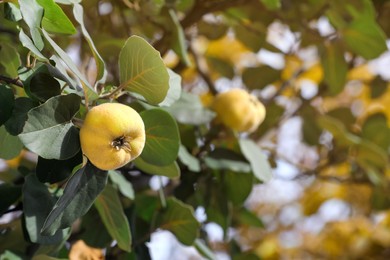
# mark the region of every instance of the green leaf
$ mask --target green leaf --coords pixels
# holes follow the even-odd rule
[[[83,21],[84,15],[83,7],[80,4],[76,3],[74,4],[73,13],[75,18],[78,23],[80,24],[82,33],[88,44],[91,50],[95,60],[97,68],[97,73],[96,84],[101,83],[105,83],[106,78],[107,76],[107,72],[105,68],[105,64],[104,61],[99,53],[96,48],[94,43],[85,26]]]
[[[22,19],[22,15],[19,8],[14,4],[12,3],[5,3],[4,8],[4,17],[9,20],[15,22],[19,21]]]
[[[167,94],[169,87],[169,75],[159,52],[152,47],[149,43],[142,38],[137,36],[133,36],[128,38],[119,55],[119,60],[120,78],[121,86],[124,86],[127,91],[138,93],[146,99],[148,103],[155,105],[163,101]]]
[[[267,29],[267,27],[261,23],[256,21],[257,22],[252,22],[245,25],[241,24],[234,26],[234,31],[238,40],[253,51],[258,52],[264,45],[266,41]]]
[[[200,161],[194,156],[188,152],[186,148],[182,145],[180,145],[179,152],[178,156],[181,162],[189,168],[189,170],[193,171],[194,172],[200,172],[201,168],[200,165]]]
[[[194,245],[198,252],[207,259],[210,260],[217,260],[216,256],[215,255],[211,249],[201,240],[200,239],[196,239],[194,243]]]
[[[16,78],[18,75],[18,69],[21,64],[20,56],[16,49],[12,46],[9,44],[5,42],[1,43],[0,44],[0,55],[1,59],[0,60],[0,64],[4,67],[6,75],[12,78]]]
[[[150,109],[152,110],[147,110],[140,113],[145,125],[146,139],[145,147],[140,157],[146,162],[155,165],[164,166],[172,164],[176,159],[178,154],[180,143],[180,137],[178,127],[175,120],[166,111],[159,109]]]
[[[164,100],[160,103],[159,102],[159,106],[165,106],[169,107],[179,99],[181,95],[181,89],[182,91],[181,84],[181,76],[170,69],[168,69],[169,77],[170,77],[169,82],[169,89],[167,95]]]
[[[245,201],[251,192],[254,182],[253,175],[248,173],[242,172],[234,172],[229,170],[221,173],[223,175],[222,180],[223,185],[224,185],[227,197],[234,205],[242,205]]]
[[[161,166],[150,164],[144,161],[142,158],[138,157],[138,158],[134,160],[135,166],[142,171],[149,174],[164,176],[170,178],[179,178],[180,176],[180,169],[177,163],[175,161],[171,164],[165,166]]]
[[[48,60],[40,51],[34,44],[31,39],[27,36],[23,30],[24,29],[20,29],[19,35],[19,39],[23,46],[28,49],[35,55],[38,60],[44,61],[48,61]]]
[[[226,25],[222,23],[210,23],[204,20],[200,20],[197,24],[197,27],[199,35],[203,35],[207,37],[208,39],[212,40],[216,40],[224,36],[226,33],[229,27]]]
[[[186,41],[184,31],[181,25],[176,13],[173,9],[169,8],[168,11],[169,22],[171,26],[170,27],[171,30],[173,27],[172,40],[173,41],[172,46],[173,50],[177,53],[181,60],[186,66],[190,66],[191,64],[188,54]]]
[[[329,91],[331,95],[335,95],[341,92],[344,88],[346,82],[348,69],[348,65],[345,59],[343,50],[339,44],[326,44],[321,54],[321,60],[324,71],[324,79],[327,84]]]
[[[31,109],[28,113],[28,118],[24,126],[23,131],[19,136],[25,146],[33,152],[46,159],[67,159],[73,157],[80,149],[78,129],[73,124],[71,121],[75,114],[78,112],[81,100],[80,97],[75,94],[69,94],[69,95],[53,97],[43,104],[35,108]]]
[[[239,172],[251,172],[251,166],[247,163],[243,157],[230,150],[221,148],[216,148],[216,149],[209,153],[204,159],[206,165],[212,169],[219,170],[229,170]]]
[[[23,18],[23,19],[29,27],[30,29],[30,33],[32,37],[34,44],[39,51],[43,50],[44,45],[43,40],[39,31],[40,26],[44,11],[42,7],[35,1],[37,0],[19,0],[20,10],[22,14]]]
[[[267,9],[272,10],[276,10],[281,8],[281,0],[260,0],[266,7]]]
[[[11,117],[14,105],[14,94],[12,90],[5,85],[0,84],[0,105],[1,103],[0,110],[0,126],[2,125]]]
[[[256,214],[246,208],[242,207],[244,208],[240,208],[237,212],[236,211],[234,217],[235,219],[238,223],[238,225],[246,225],[251,227],[264,228],[264,224],[261,220],[261,219],[256,216]]]
[[[26,228],[30,239],[32,243],[47,244],[58,244],[67,238],[70,231],[70,229],[59,230],[54,234],[50,236],[44,236],[40,234],[40,230],[44,223],[46,217],[55,203],[55,198],[51,196],[51,195],[47,188],[44,184],[40,183],[34,174],[29,174],[25,179],[25,183],[23,187],[23,210],[26,224]]]
[[[178,122],[184,124],[199,125],[208,123],[215,117],[215,113],[210,110],[206,109],[202,104],[200,100],[198,95],[193,94],[182,91],[180,99],[173,104],[169,107],[164,109],[174,116]]]
[[[0,260],[23,260],[23,258],[12,252],[8,250],[5,251],[5,252],[0,255]]]
[[[83,86],[83,88],[86,93],[86,97],[89,101],[93,101],[97,99],[99,97],[94,89],[89,83],[87,79],[85,77],[79,70],[77,66],[71,59],[67,53],[63,50],[57,44],[43,28],[42,32],[47,41],[48,41],[55,51],[59,57],[60,60],[65,63],[70,70],[77,76]]]
[[[220,58],[212,56],[206,56],[206,60],[209,68],[211,69],[209,70],[215,71],[222,76],[227,78],[232,80],[235,75],[235,72],[233,66],[233,64],[229,64],[231,63]]]
[[[348,146],[360,143],[360,138],[348,132],[347,130],[341,121],[335,118],[333,118],[329,116],[322,116],[316,119],[317,123],[321,128],[326,130],[330,132],[338,143],[343,146]]]
[[[69,177],[72,173],[73,169],[78,165],[82,163],[82,155],[81,150],[74,156],[66,160],[46,159],[38,156],[38,160],[36,168],[36,174],[39,181],[43,183],[49,183],[51,184],[63,181]]]
[[[199,224],[194,215],[194,212],[192,207],[183,203],[175,198],[167,198],[167,207],[160,213],[158,219],[157,217],[158,226],[163,229],[171,231],[182,244],[189,246],[193,244],[199,233]]]
[[[28,84],[24,84],[25,90],[28,95],[38,101],[42,102],[46,101],[52,97],[57,96],[61,94],[61,87],[59,82],[48,73],[46,65],[41,67],[46,69],[46,71],[42,71],[42,69],[38,71],[33,73],[28,79]]]
[[[102,248],[109,247],[113,240],[111,236],[108,232],[104,225],[100,216],[96,208],[92,206],[89,211],[83,216],[80,229],[85,231],[78,237],[81,239],[88,245],[92,247],[98,248]]]
[[[76,29],[72,23],[63,11],[60,6],[59,6],[52,0],[37,0],[38,4],[44,8],[44,12],[42,22],[42,27],[47,31],[51,33],[70,34],[76,34]]]
[[[30,99],[26,97],[22,97],[15,99],[14,105],[11,116],[4,124],[7,130],[10,134],[15,136],[19,134],[23,131],[23,128],[27,119],[27,115],[28,111],[35,107],[35,102]]]
[[[361,56],[366,59],[374,59],[387,50],[386,39],[386,35],[375,21],[367,18],[368,17],[363,17],[354,21],[347,26],[342,33],[343,38],[348,49],[353,52]]]
[[[47,235],[52,235],[59,229],[63,229],[69,227],[78,218],[82,216],[87,212],[94,202],[98,195],[102,192],[106,185],[108,176],[107,172],[94,167],[89,161],[85,166],[77,171],[69,180],[67,183],[62,196],[58,200],[50,213],[47,217],[40,234]]]
[[[242,76],[242,79],[245,85],[250,89],[262,89],[268,85],[280,79],[281,73],[281,71],[273,69],[272,67],[266,66],[261,66],[259,67],[254,67],[245,69]]]
[[[389,151],[390,147],[390,129],[387,123],[387,120],[385,115],[381,113],[377,114],[375,114],[366,119],[363,126],[362,127],[362,137],[372,142],[381,147],[385,150]]]
[[[109,176],[113,186],[116,187],[117,187],[123,196],[124,196],[132,200],[134,200],[134,196],[135,198],[133,187],[131,183],[120,173],[116,171],[109,171]]]
[[[23,147],[23,145],[19,138],[20,137],[14,136],[9,134],[6,129],[5,126],[1,126],[0,129],[0,158],[8,160],[13,158],[20,154],[21,151]]]
[[[2,198],[0,201],[0,216],[13,204],[21,197],[22,191],[21,187],[19,186],[12,185],[7,183],[3,183],[1,184],[0,185],[0,197]]]
[[[239,139],[239,142],[240,148],[243,154],[249,162],[252,168],[253,173],[256,178],[264,182],[265,182],[271,179],[272,175],[271,168],[269,163],[266,157],[261,149],[256,143],[251,140],[243,139]]]
[[[131,250],[131,235],[130,230],[129,223],[124,213],[122,205],[119,197],[116,190],[111,185],[107,185],[101,194],[97,198],[94,204],[98,211],[104,224],[112,238],[117,241],[118,247],[125,251],[130,252]]]

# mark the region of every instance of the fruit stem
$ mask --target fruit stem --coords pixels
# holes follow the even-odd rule
[[[80,128],[83,126],[84,121],[81,119],[75,117],[72,119],[72,123]]]

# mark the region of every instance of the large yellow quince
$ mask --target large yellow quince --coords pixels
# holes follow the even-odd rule
[[[248,132],[250,133],[256,130],[259,126],[265,119],[266,111],[264,106],[255,96],[250,94],[246,91],[242,89],[235,88],[225,92],[218,94],[215,98],[211,107],[217,114],[216,120],[221,123],[235,131],[240,132]]]
[[[83,125],[80,131],[80,137],[81,147],[84,154],[90,161],[94,165],[98,168],[104,170],[112,170],[123,166],[140,155],[145,145],[145,128],[144,123],[141,117],[135,110],[128,106],[117,103],[105,103],[94,107],[88,112]]]

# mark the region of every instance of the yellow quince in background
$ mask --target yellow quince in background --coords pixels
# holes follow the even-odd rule
[[[255,131],[264,120],[265,119],[266,111],[264,105],[253,95],[249,94],[246,90],[236,88],[225,92],[219,93],[215,98],[211,107],[217,114],[216,121],[221,123],[235,131],[240,132],[246,132],[250,133]]]
[[[145,128],[144,123],[141,117],[135,110],[128,106],[117,103],[105,103],[94,107],[88,112],[83,125],[80,131],[80,137],[81,147],[84,154],[90,161],[94,165],[98,168],[104,170],[113,170],[121,167],[138,157],[141,153],[145,144]]]

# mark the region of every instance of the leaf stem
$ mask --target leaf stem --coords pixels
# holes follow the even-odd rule
[[[161,202],[163,208],[165,209],[167,206],[166,198],[165,195],[163,185],[162,177],[160,176],[158,176],[159,181],[160,185],[159,190],[159,195]]]
[[[1,75],[0,76],[0,81],[2,81],[6,83],[15,85],[19,87],[23,88],[23,84],[20,80],[19,78],[14,78],[16,79],[11,78]]]

